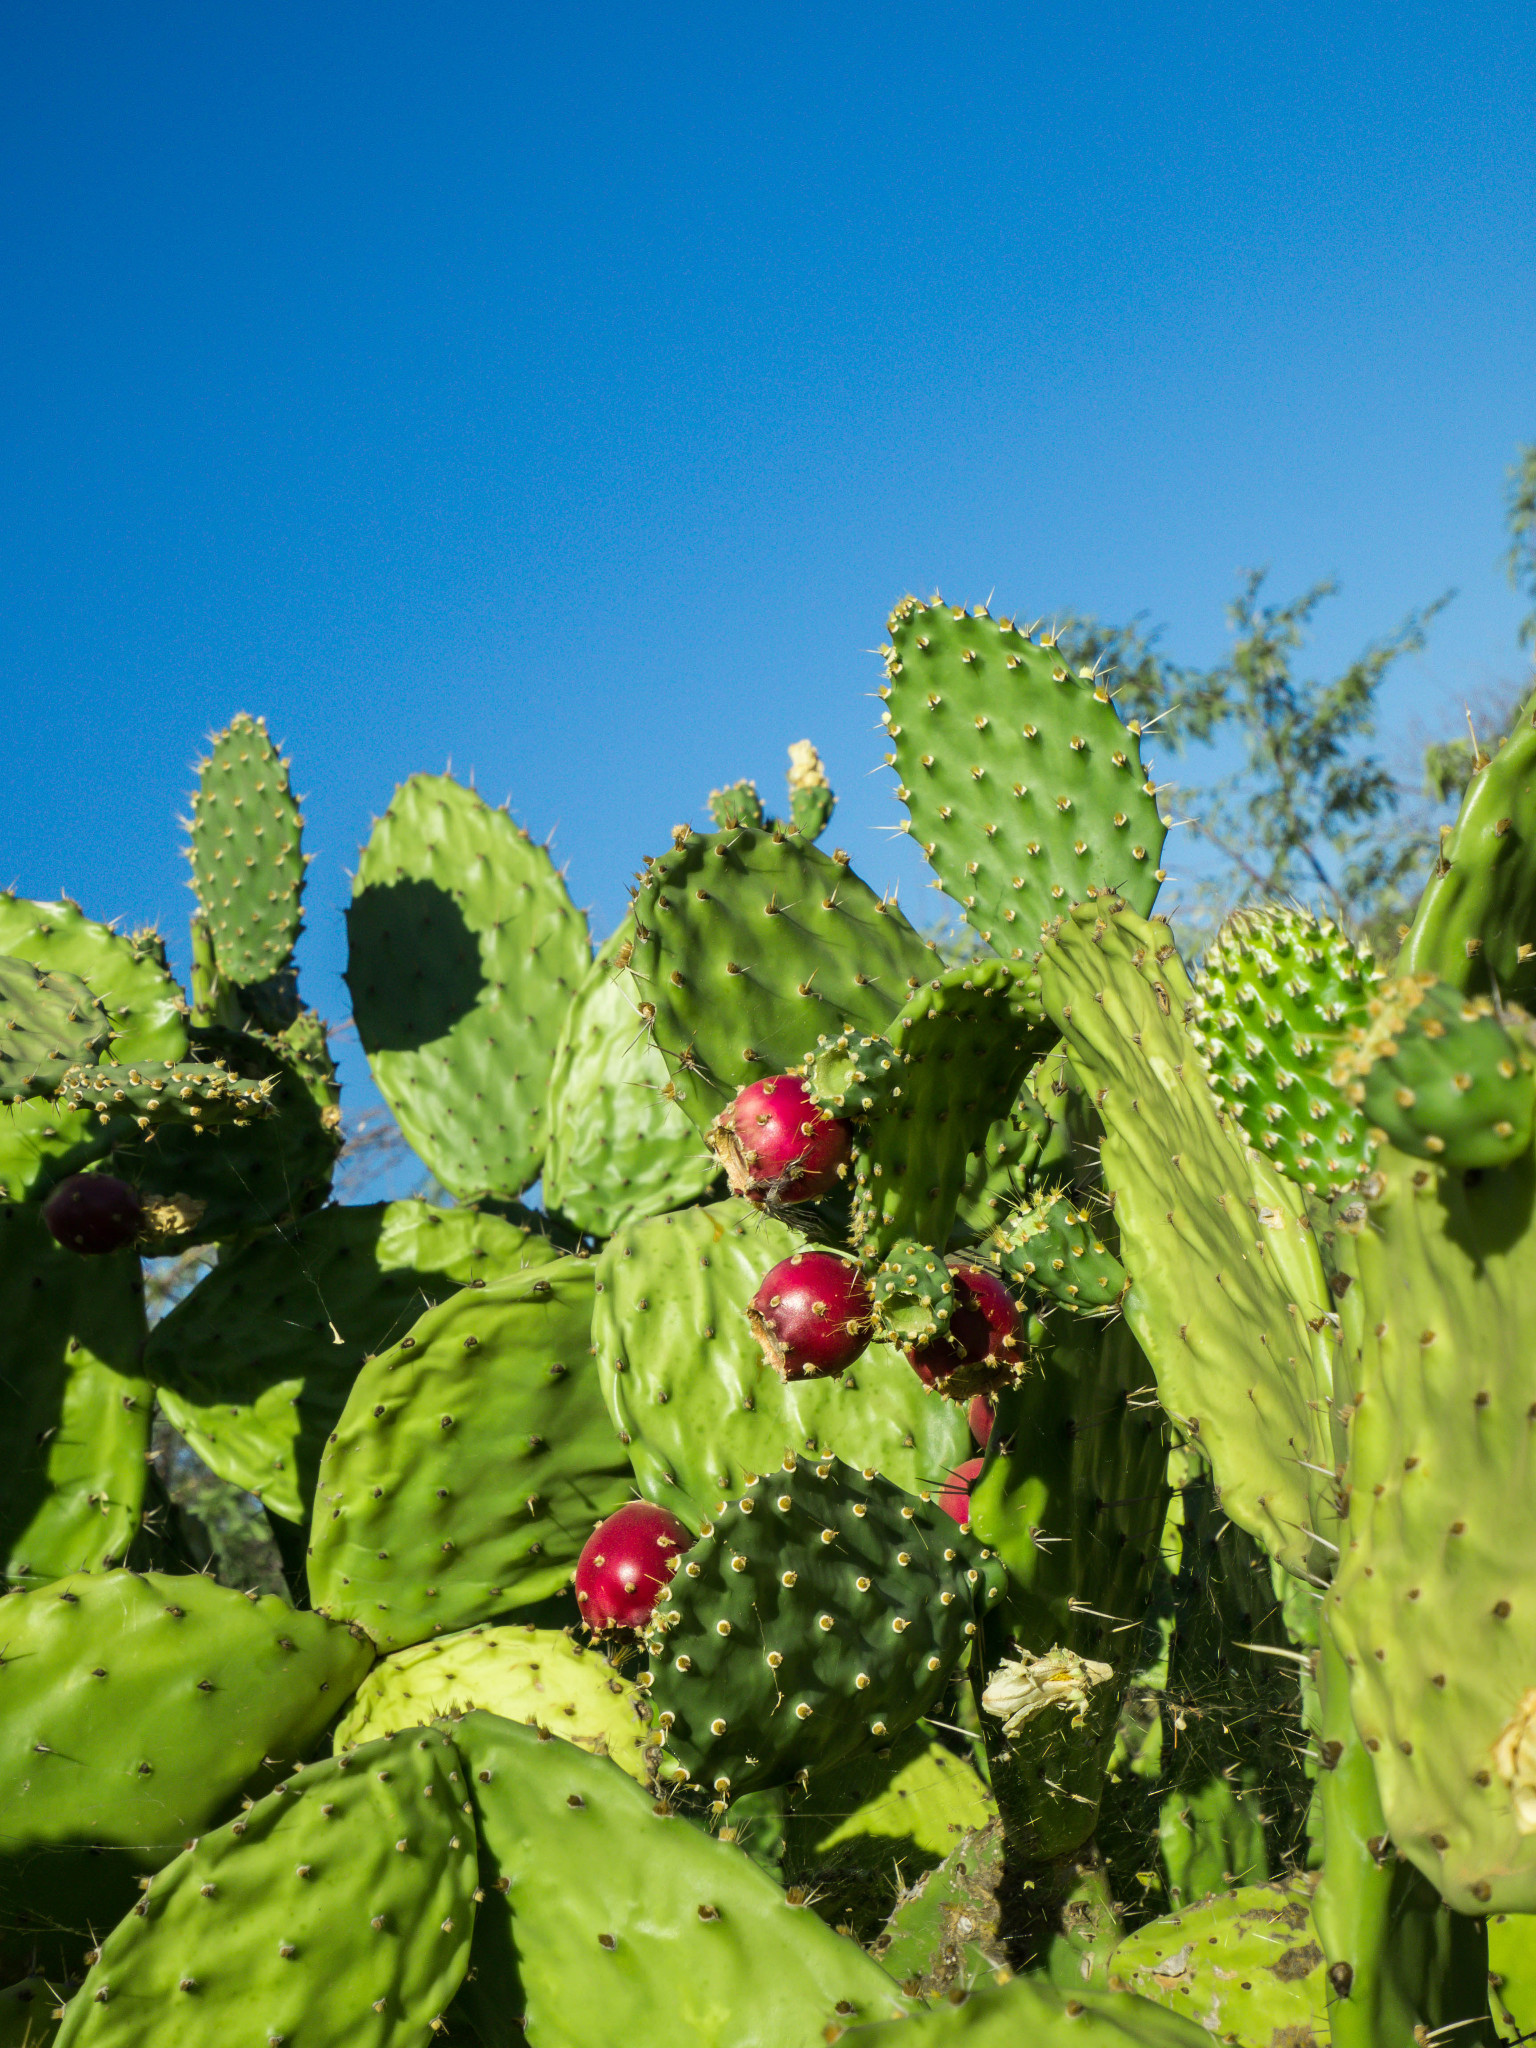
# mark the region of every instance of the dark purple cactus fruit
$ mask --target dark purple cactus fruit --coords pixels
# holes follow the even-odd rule
[[[792,1204],[819,1199],[834,1187],[850,1152],[850,1126],[816,1104],[800,1077],[780,1075],[751,1084],[715,1121],[708,1140],[723,1164],[731,1192],[757,1203]]]
[[[985,1394],[977,1394],[971,1402],[968,1411],[968,1422],[974,1440],[983,1451],[987,1448],[995,1423],[995,1413],[990,1398]]]
[[[1019,1310],[1011,1294],[998,1275],[972,1265],[954,1264],[955,1304],[948,1333],[911,1347],[906,1356],[923,1383],[930,1388],[961,1366],[985,1365],[1005,1368],[1013,1364],[1018,1354]]]
[[[848,1261],[828,1251],[806,1249],[775,1265],[765,1276],[747,1312],[749,1323],[770,1365],[788,1382],[838,1374],[866,1350],[871,1336],[872,1295],[859,1270]]]
[[[143,1226],[143,1207],[139,1195],[129,1184],[107,1175],[77,1174],[60,1181],[43,1206],[44,1223],[59,1244],[79,1254],[93,1256],[114,1253],[133,1245]]]
[[[683,1523],[667,1509],[641,1500],[621,1507],[595,1529],[582,1549],[573,1578],[583,1622],[594,1631],[639,1628],[646,1625],[682,1554],[695,1540]]]
[[[937,1497],[937,1504],[962,1527],[968,1527],[970,1519],[970,1490],[983,1468],[984,1460],[978,1457],[964,1462],[952,1469]]]

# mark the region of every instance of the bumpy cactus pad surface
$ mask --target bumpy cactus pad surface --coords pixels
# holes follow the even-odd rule
[[[6,1107],[38,1096],[53,1096],[82,1062],[93,1063],[104,1053],[111,1035],[110,1019],[87,985],[78,977],[59,970],[43,970],[25,961],[0,955],[0,1103]]]
[[[152,1413],[152,1389],[139,1364],[144,1334],[143,1280],[138,1259],[129,1252],[84,1259],[53,1241],[36,1206],[0,1206],[0,1382],[6,1389],[12,1445],[0,1477],[0,1576],[19,1583],[122,1563],[139,1529]]]
[[[1027,631],[977,610],[907,600],[890,616],[886,723],[911,828],[946,891],[975,929],[1003,956],[1028,959],[1036,949],[1041,923],[1094,888],[1119,890],[1142,914],[1150,911],[1161,879],[1159,864],[1165,829],[1140,757],[1139,737],[1119,721],[1105,683],[1078,677],[1055,645],[1034,643]]]
[[[1219,2039],[1250,2048],[1268,2048],[1277,2038],[1291,2048],[1317,2048],[1330,2037],[1325,1959],[1312,1927],[1306,1885],[1247,1887],[1217,1895],[1200,1904],[1138,1928],[1115,1948],[1108,1962],[1112,1987],[1138,1994],[1197,2023]]]
[[[937,1486],[971,1446],[964,1410],[926,1391],[899,1351],[874,1344],[837,1378],[787,1384],[766,1364],[744,1314],[765,1272],[806,1243],[800,1235],[742,1201],[733,1200],[640,1223],[613,1239],[600,1258],[593,1335],[610,1412],[627,1445],[641,1489],[697,1526],[706,1509],[750,1474],[776,1470],[785,1454],[832,1454],[859,1468],[869,1463],[910,1493]]]
[[[286,967],[300,931],[305,862],[301,847],[302,821],[289,784],[287,765],[271,742],[263,720],[241,713],[213,739],[209,758],[200,765],[200,784],[192,796],[191,849],[194,888],[211,934],[220,974],[236,985],[262,982]]]
[[[215,2041],[314,2044],[314,2048],[420,2048],[457,1991],[467,1966],[475,1912],[476,1838],[459,1757],[446,1735],[418,1730],[298,1772],[239,1819],[199,1839],[155,1879],[141,1906],[104,1939],[99,1959],[72,2000],[58,2040],[91,2048],[140,2048],[147,2041],[192,2048]]]
[[[471,1282],[505,1278],[559,1257],[549,1240],[497,1217],[410,1200],[389,1204],[331,1206],[280,1230],[261,1233],[232,1251],[151,1333],[144,1363],[170,1419],[218,1475],[258,1495],[270,1510],[297,1522],[307,1519],[322,1451],[365,1359],[397,1341],[424,1310]]]
[[[546,1101],[555,1045],[564,1007],[589,970],[588,932],[546,850],[533,844],[508,816],[446,777],[414,776],[401,786],[362,853],[348,915],[348,976],[357,1027],[376,1079],[408,1140],[442,1185],[463,1199],[485,1194],[514,1197],[537,1176],[547,1140]]]
[[[965,1658],[996,1587],[979,1552],[938,1507],[913,1499],[868,1470],[862,1473],[828,1458],[819,1464],[788,1462],[720,1502],[675,1573],[648,1632],[652,1702],[667,1747],[657,1774],[728,1799],[881,1747],[930,1709]]]
[[[608,1663],[598,1648],[587,1648],[565,1631],[510,1625],[472,1629],[408,1648],[380,1661],[363,1681],[335,1735],[337,1749],[448,1715],[483,1709],[505,1720],[539,1726],[597,1756],[606,1756],[643,1784],[647,1779],[646,1753],[658,1741],[643,1692]]]
[[[489,2048],[506,2048],[524,2038],[545,2048],[611,2048],[612,2043],[647,2039],[685,2041],[693,2048],[804,2048],[830,2026],[844,2027],[902,2012],[907,2004],[892,1981],[856,1947],[787,1898],[738,1848],[719,1842],[639,1789],[609,1762],[479,1712],[455,1725],[481,1830],[483,1889],[473,1960],[478,1973],[464,2003]]]
[[[591,1350],[592,1265],[569,1257],[520,1277],[462,1291],[421,1318],[404,1338],[363,1367],[321,1461],[308,1572],[316,1606],[339,1618],[356,1619],[383,1649],[394,1649],[535,1604],[565,1584],[591,1528],[633,1494],[630,1470],[604,1406]]]
[[[545,1199],[580,1228],[605,1238],[630,1222],[683,1205],[703,1195],[719,1175],[718,1163],[695,1129],[667,1097],[668,1070],[638,1012],[634,986],[620,963],[632,938],[627,922],[603,946],[568,1008],[557,1045],[550,1084],[549,1137],[542,1175]]]
[[[157,1869],[177,1853],[187,1836],[223,1817],[240,1791],[266,1789],[286,1761],[306,1754],[370,1665],[372,1648],[348,1631],[270,1597],[251,1599],[203,1577],[117,1572],[75,1576],[0,1600],[0,1751],[7,1794],[0,1817],[0,1898],[13,1941],[31,1938],[58,1948],[77,1966],[93,1925],[98,1935],[132,1905],[134,1871]]]
[[[975,2048],[1093,2048],[1210,2048],[1211,2037],[1201,2026],[1133,1994],[1058,1991],[1037,1977],[1026,1976],[975,1990],[960,2003],[945,2002],[899,2027],[890,2023],[860,2031],[857,2048],[947,2048],[962,2041]]]
[[[701,1131],[748,1083],[795,1068],[823,1034],[835,1035],[845,1024],[881,1032],[936,962],[894,902],[878,898],[844,865],[796,838],[745,829],[696,837],[649,863],[636,897],[631,962],[635,996],[672,1073],[677,1102]]]

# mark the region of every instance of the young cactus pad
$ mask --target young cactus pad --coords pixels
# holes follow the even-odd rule
[[[406,1336],[362,1368],[320,1464],[308,1575],[317,1609],[361,1624],[382,1649],[393,1649],[535,1604],[566,1584],[591,1527],[632,1495],[629,1467],[604,1407],[591,1351],[592,1264],[573,1257],[459,1293],[421,1317]]]
[[[823,1034],[835,1035],[846,1025],[882,1032],[936,961],[893,901],[875,897],[840,858],[828,858],[799,838],[746,829],[690,837],[648,864],[635,901],[631,972],[637,1004],[672,1072],[676,1099],[701,1132],[747,1083],[796,1067]]]
[[[143,1900],[102,1942],[99,1958],[71,2003],[59,2039],[62,2048],[204,2048],[211,2040],[312,2043],[317,2048],[396,2048],[426,2040],[464,1978],[475,1917],[476,1838],[461,1759],[445,1734],[420,1729],[299,1771],[239,1819],[194,1841],[156,1878]]]
[[[873,1344],[838,1378],[787,1383],[767,1366],[745,1313],[766,1271],[807,1243],[798,1233],[743,1201],[732,1200],[640,1223],[613,1239],[600,1257],[593,1335],[606,1398],[643,1492],[696,1525],[722,1493],[738,1489],[746,1474],[776,1470],[785,1454],[835,1455],[858,1467],[869,1463],[910,1493],[937,1484],[970,1447],[963,1410],[928,1393],[896,1350]]]
[[[1095,888],[1115,889],[1142,914],[1150,911],[1162,878],[1159,862],[1166,829],[1141,761],[1138,731],[1121,724],[1104,681],[1078,676],[1056,645],[987,612],[907,599],[891,614],[884,718],[912,833],[967,922],[1003,957],[1031,958],[1042,923]]]
[[[589,964],[587,930],[548,854],[501,812],[448,778],[417,775],[401,786],[362,853],[348,915],[348,980],[357,1028],[376,1080],[411,1145],[446,1189],[460,1197],[517,1195],[536,1178],[546,1143],[546,1098],[560,1018]]]
[[[194,889],[211,935],[220,974],[235,985],[261,983],[286,968],[300,932],[305,859],[301,849],[302,820],[288,782],[288,765],[269,740],[264,722],[241,713],[212,741],[210,757],[201,764],[199,788],[193,793],[190,850]]]
[[[744,1483],[738,1496],[720,1501],[662,1597],[650,1635],[651,1697],[666,1748],[657,1773],[728,1799],[883,1745],[931,1707],[967,1654],[981,1614],[998,1591],[978,1552],[939,1508],[830,1458],[816,1465],[787,1458],[776,1471]]]

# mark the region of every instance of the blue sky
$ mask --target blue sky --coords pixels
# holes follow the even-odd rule
[[[12,9],[0,93],[0,690],[7,708],[1,881],[169,931],[180,959],[189,904],[176,829],[201,735],[240,708],[263,712],[292,750],[315,854],[303,956],[309,1000],[343,1016],[341,909],[358,843],[403,774],[452,765],[553,844],[603,931],[618,919],[628,871],[721,781],[748,772],[777,795],[788,741],[813,736],[843,798],[835,836],[877,886],[900,880],[916,910],[922,869],[896,840],[870,700],[885,612],[909,588],[1023,612],[1150,613],[1176,659],[1214,660],[1238,569],[1269,561],[1277,594],[1337,573],[1317,659],[1339,661],[1450,584],[1461,592],[1393,696],[1389,748],[1522,667],[1513,640],[1522,607],[1499,570],[1504,468],[1536,430],[1536,32],[1527,6],[663,6],[179,5]]]

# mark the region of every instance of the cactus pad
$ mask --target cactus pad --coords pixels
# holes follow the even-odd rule
[[[704,1194],[718,1176],[718,1165],[693,1127],[667,1097],[668,1072],[637,1012],[633,986],[619,964],[630,941],[628,924],[614,933],[597,956],[566,1012],[556,1048],[550,1086],[548,1147],[543,1164],[543,1197],[579,1228],[605,1238],[634,1220],[682,1206]]]
[[[455,1724],[481,1829],[483,1900],[473,1953],[478,1975],[465,2000],[486,2041],[528,2040],[584,2048],[650,2039],[686,2042],[689,2048],[798,2048],[834,2028],[899,2013],[907,2008],[895,1984],[856,1947],[786,1900],[780,1888],[739,1849],[712,1838],[641,1791],[609,1763],[481,1712]]]
[[[1195,979],[1195,1004],[1188,1021],[1216,1094],[1255,1148],[1264,1152],[1287,1177],[1319,1195],[1347,1185],[1363,1171],[1368,1140],[1364,1120],[1331,1077],[1332,1061],[1352,1030],[1368,1023],[1371,989],[1381,978],[1368,949],[1359,948],[1332,924],[1296,910],[1278,908],[1228,919]]]
[[[1057,1990],[1045,1977],[1031,1973],[970,1991],[958,1984],[944,2002],[906,2022],[867,2028],[858,2036],[858,2048],[977,2048],[1106,2048],[1211,2048],[1211,2038],[1194,2017],[1169,2012],[1143,1997],[1125,1993]]]
[[[463,1291],[425,1314],[399,1342],[363,1366],[320,1464],[308,1573],[317,1609],[360,1623],[382,1648],[393,1649],[536,1603],[566,1584],[591,1528],[632,1494],[627,1465],[605,1410],[591,1351],[592,1265],[567,1257],[522,1276]]]
[[[1121,724],[1104,683],[1077,676],[1058,647],[985,612],[906,599],[890,617],[885,720],[910,826],[947,893],[982,937],[1006,958],[1031,958],[1042,923],[1095,888],[1116,890],[1143,915],[1150,910],[1162,878],[1159,862],[1166,830],[1140,756],[1139,732]]]
[[[1006,1218],[987,1240],[987,1248],[1005,1272],[1042,1298],[1080,1312],[1103,1312],[1118,1306],[1129,1284],[1123,1267],[1101,1240],[1098,1223],[1090,1211],[1061,1190],[1044,1194]]]
[[[741,1485],[745,1474],[776,1470],[785,1453],[833,1454],[855,1465],[872,1464],[908,1492],[934,1485],[969,1452],[969,1437],[962,1410],[929,1394],[898,1352],[873,1344],[839,1377],[786,1384],[766,1363],[747,1325],[746,1309],[766,1271],[806,1243],[795,1231],[741,1201],[728,1201],[641,1223],[613,1239],[600,1258],[593,1334],[610,1413],[626,1442],[642,1492],[696,1524],[716,1499]]]
[[[138,2048],[150,2038],[165,2048],[194,2048],[213,2040],[314,2044],[314,2048],[398,2048],[425,2040],[456,1992],[467,1966],[475,1914],[476,1840],[463,1769],[448,1737],[418,1730],[303,1769],[236,1821],[196,1840],[156,1878],[140,1905],[103,1941],[99,1958],[71,2003],[58,2041],[74,2048]]]
[[[692,1783],[727,1799],[878,1748],[932,1707],[967,1654],[982,1612],[997,1590],[978,1553],[941,1509],[829,1458],[818,1465],[786,1459],[778,1470],[744,1483],[739,1496],[721,1501],[677,1569],[649,1632],[653,1704],[666,1746],[657,1777]]]
[[[257,1495],[270,1510],[293,1521],[307,1520],[321,1454],[363,1362],[405,1334],[422,1311],[473,1281],[504,1278],[558,1257],[549,1240],[495,1216],[408,1200],[391,1204],[330,1206],[294,1224],[254,1236],[231,1252],[152,1332],[144,1364],[170,1420],[217,1475]]]
[[[845,1026],[882,1032],[934,964],[934,957],[893,902],[876,898],[842,861],[828,858],[798,838],[746,829],[688,838],[647,866],[635,903],[631,970],[638,1004],[673,1075],[676,1099],[701,1131],[747,1083],[795,1068],[821,1035],[835,1035]]]
[[[1298,2048],[1329,2039],[1329,1993],[1324,1956],[1312,1926],[1306,1885],[1251,1886],[1215,1895],[1204,1902],[1139,1927],[1116,1946],[1109,1961],[1111,1987],[1137,1994],[1199,2023],[1216,2037],[1258,2047],[1279,2039]]]
[[[537,1725],[599,1757],[607,1757],[638,1782],[649,1783],[647,1757],[657,1743],[651,1712],[641,1689],[620,1676],[596,1648],[585,1648],[564,1631],[514,1625],[495,1628],[481,1627],[410,1647],[379,1662],[365,1678],[334,1736],[338,1750],[446,1715],[461,1715],[479,1709],[513,1722]]]
[[[414,776],[399,788],[361,856],[348,915],[348,980],[357,1028],[376,1080],[409,1142],[443,1186],[460,1197],[517,1195],[536,1178],[546,1143],[546,1098],[560,1018],[589,965],[587,929],[544,848],[533,844],[508,816],[446,777]]]
[[[61,970],[47,971],[21,960],[0,956],[0,1102],[7,1105],[37,1096],[54,1096],[70,1074],[81,1070],[77,1062],[95,1062],[111,1040],[111,1024],[106,1012],[82,979]]]
[[[241,713],[212,740],[210,757],[200,765],[200,783],[192,798],[191,845],[194,890],[212,937],[217,964],[224,978],[237,985],[260,983],[286,968],[300,932],[305,862],[301,847],[302,820],[288,781],[288,765],[269,740],[264,721]]]
[[[206,1130],[225,1123],[243,1124],[274,1113],[276,1077],[246,1078],[223,1063],[177,1063],[143,1062],[131,1066],[99,1064],[71,1067],[58,1084],[58,1100],[65,1109],[84,1111],[105,1122],[115,1117],[132,1117],[144,1130],[183,1122]]]

